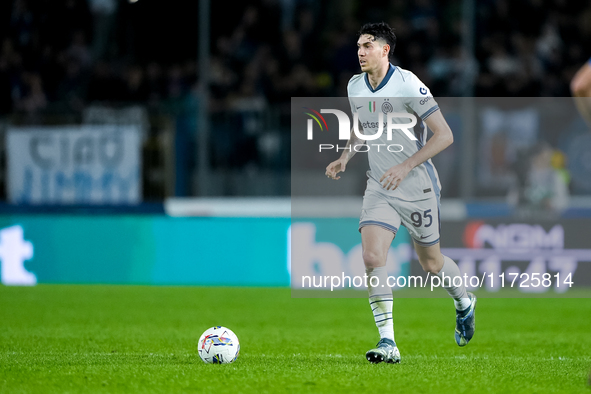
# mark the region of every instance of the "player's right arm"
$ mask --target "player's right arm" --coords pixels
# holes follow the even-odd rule
[[[326,170],[326,174],[329,178],[337,180],[341,177],[336,175],[341,172],[345,172],[346,166],[349,160],[355,155],[356,151],[355,147],[364,144],[366,141],[358,137],[354,132],[352,127],[350,133],[350,137],[347,144],[340,157],[340,158],[332,162],[327,166]],[[362,133],[362,127],[360,123],[359,126],[360,133]]]

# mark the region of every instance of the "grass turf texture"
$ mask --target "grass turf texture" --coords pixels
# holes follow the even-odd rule
[[[289,289],[39,285],[31,288],[0,288],[0,392],[110,392],[258,392],[440,392],[460,393],[477,392],[573,392],[590,393],[588,381],[591,364],[591,299],[488,299],[480,296],[477,311],[477,331],[472,343],[460,349],[453,340],[454,314],[453,305],[450,299],[397,299],[394,305],[396,339],[402,354],[402,365],[368,364],[363,354],[377,343],[377,331],[366,299],[291,299]],[[235,331],[241,341],[241,354],[233,365],[203,364],[197,353],[196,344],[201,332],[214,325],[224,325]]]

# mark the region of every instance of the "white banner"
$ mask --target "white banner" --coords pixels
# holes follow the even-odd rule
[[[136,204],[141,202],[141,137],[140,128],[133,126],[61,126],[57,127],[41,127],[9,128],[7,132],[8,195],[10,203],[39,204]]]

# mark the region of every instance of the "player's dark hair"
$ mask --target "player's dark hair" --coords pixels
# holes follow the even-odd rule
[[[396,37],[393,29],[387,23],[383,22],[377,23],[368,23],[362,26],[362,27],[358,34],[358,37],[365,34],[372,35],[376,39],[383,39],[390,47],[388,55],[389,59],[392,60],[393,56],[394,49],[396,44]]]

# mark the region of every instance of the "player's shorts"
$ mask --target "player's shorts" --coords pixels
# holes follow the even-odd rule
[[[415,243],[421,246],[432,246],[440,241],[440,204],[438,194],[427,199],[415,201],[406,201],[393,197],[388,196],[380,191],[381,186],[375,180],[370,180],[363,198],[363,203],[359,226],[359,232],[363,226],[374,225],[379,226],[396,234],[401,224],[406,227]]]

